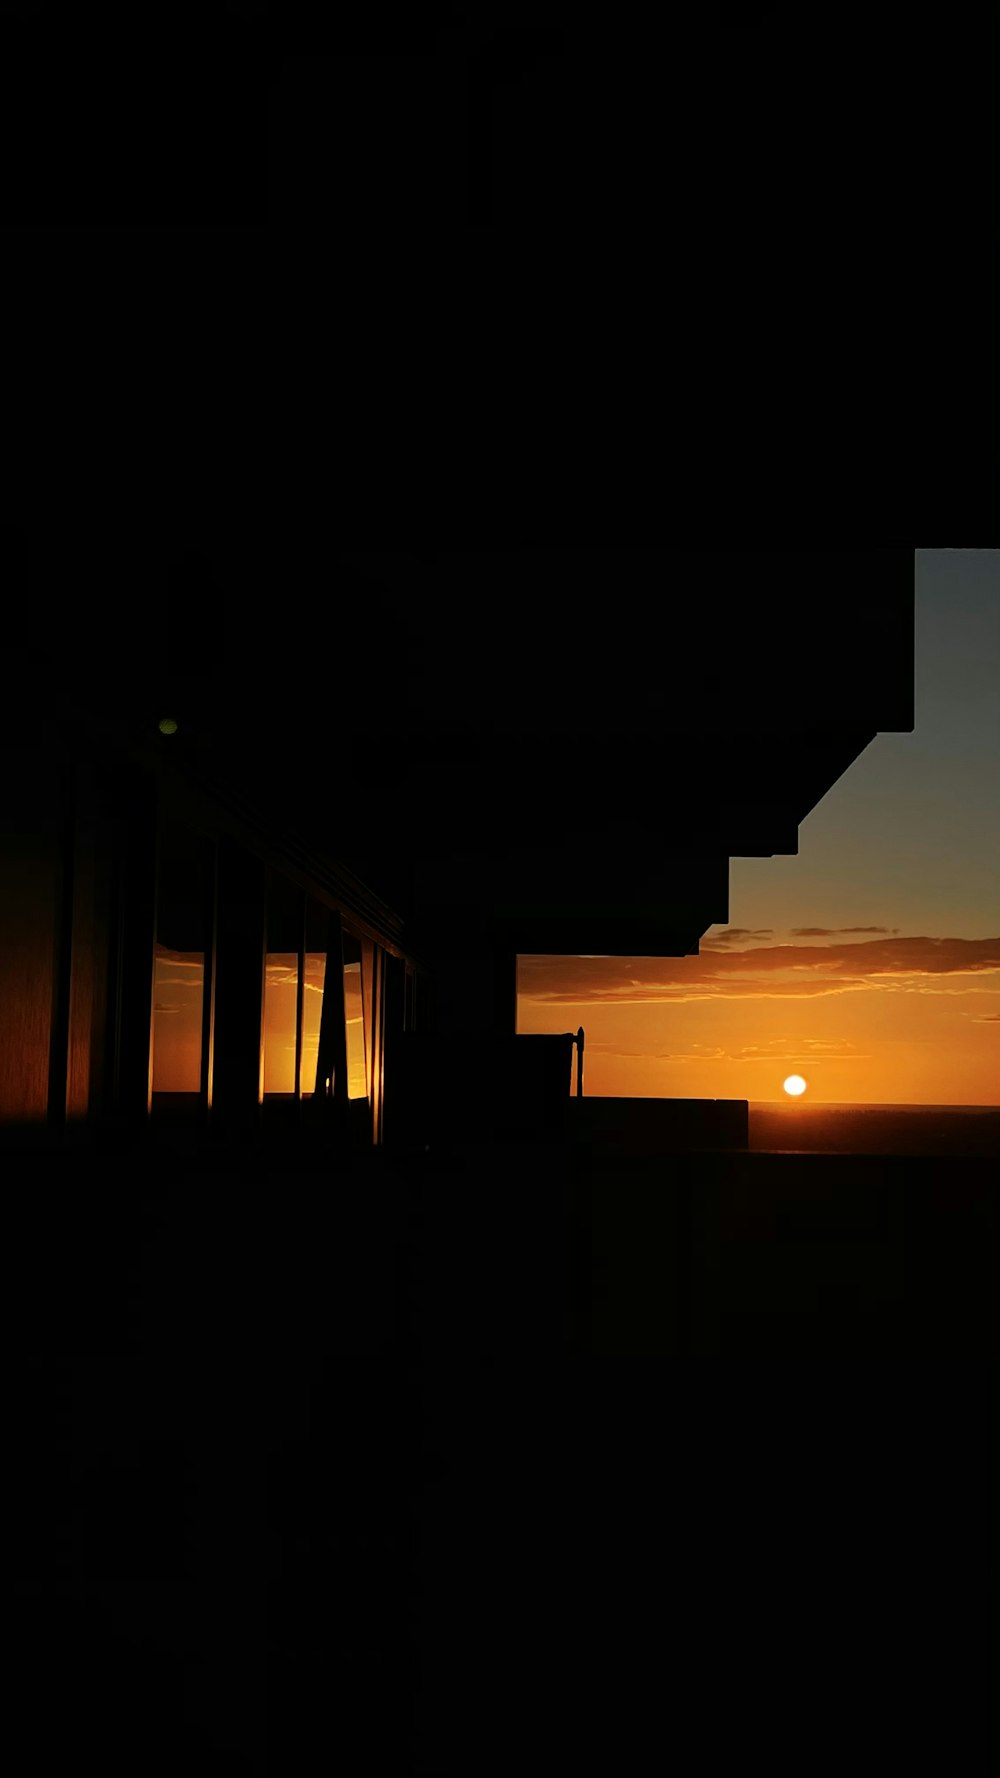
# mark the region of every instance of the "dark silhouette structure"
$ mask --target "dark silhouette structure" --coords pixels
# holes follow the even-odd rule
[[[566,1774],[841,1771],[864,1726],[872,1771],[985,1773],[989,1726],[988,1582],[972,1579],[989,1512],[994,1201],[977,1164],[747,1154],[745,1105],[605,1102],[577,1093],[585,1034],[516,1035],[517,954],[683,955],[728,914],[728,858],[796,852],[798,825],[878,733],[913,727],[913,595],[911,551],[557,549],[423,553],[358,551],[222,528],[161,543],[8,532],[0,1073],[19,1538],[10,1608],[19,1653],[15,1688],[45,1771],[79,1745],[100,1747],[104,1771],[241,1773]]]
[[[710,925],[727,921],[729,856],[796,852],[798,825],[879,731],[912,727],[912,585],[908,551],[542,550],[421,555],[334,552],[262,540],[207,539],[170,554],[124,545],[97,558],[93,596],[70,605],[55,634],[37,628],[53,586],[71,586],[78,544],[23,533],[11,544],[14,700],[7,713],[11,832],[47,825],[11,886],[10,917],[33,920],[7,998],[33,1036],[19,1040],[7,1115],[88,1125],[102,1117],[146,1119],[158,1086],[150,1066],[151,942],[198,978],[203,1031],[189,1036],[185,1102],[216,1123],[258,1119],[262,1081],[257,1029],[268,998],[245,956],[290,957],[301,980],[307,955],[340,961],[344,930],[361,946],[372,1134],[382,1134],[385,1036],[421,1028],[449,1043],[458,1032],[514,1034],[517,954],[599,952],[641,956],[691,954]],[[302,1005],[289,1026],[299,1074],[275,1092],[348,1102],[347,1055],[322,1019],[303,1058]],[[301,589],[302,646],[290,656],[268,652],[269,616],[281,587]],[[324,960],[307,999],[334,985]],[[115,982],[97,981],[96,955],[109,956]],[[371,624],[379,623],[378,660],[371,661]],[[164,1012],[160,1043],[177,1043]]]

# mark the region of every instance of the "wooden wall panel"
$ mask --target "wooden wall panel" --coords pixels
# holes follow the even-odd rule
[[[0,713],[0,1121],[44,1122],[49,1109],[51,1045],[56,983],[55,973],[64,810],[62,757],[58,735],[47,727],[36,700],[32,701],[30,680],[24,675]]]
[[[47,1115],[53,1001],[59,845],[54,835],[0,834],[0,1121],[43,1121]]]
[[[97,936],[95,929],[97,883],[95,813],[90,762],[81,761],[78,767],[76,785],[76,828],[74,846],[67,1069],[66,1092],[66,1116],[69,1121],[85,1119],[90,1109],[93,1047],[95,1039]]]

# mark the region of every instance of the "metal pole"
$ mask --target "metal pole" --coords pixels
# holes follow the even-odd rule
[[[583,1064],[584,1042],[584,1031],[582,1025],[576,1034],[577,1052],[577,1097],[583,1096]]]

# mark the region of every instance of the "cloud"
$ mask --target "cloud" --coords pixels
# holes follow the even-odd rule
[[[1000,1023],[1000,1012],[986,1012],[980,1014],[970,1015],[974,1022]]]
[[[809,1063],[839,1061],[856,1061],[870,1058],[849,1040],[820,1040],[808,1038],[794,1040],[782,1036],[760,1044],[743,1046],[722,1052],[726,1059],[741,1062],[764,1062],[772,1064],[776,1061]]]
[[[730,1059],[730,1053],[722,1047],[693,1043],[685,1050],[680,1052],[653,1050],[648,1048],[640,1049],[625,1049],[616,1045],[597,1041],[587,1044],[587,1053],[593,1055],[597,1054],[614,1059],[631,1059],[688,1062],[698,1062]]]
[[[848,1040],[819,1040],[808,1038],[794,1040],[784,1037],[766,1041],[761,1044],[743,1046],[729,1053],[735,1058],[740,1060],[761,1059],[770,1060],[777,1054],[810,1059],[858,1059],[857,1045]]]
[[[702,942],[702,949],[744,940],[772,937],[774,929],[751,929],[729,928],[716,933],[710,933]]]
[[[588,1046],[588,1052],[615,1059],[692,1063],[723,1061],[810,1064],[844,1061],[853,1062],[870,1059],[870,1055],[848,1040],[823,1041],[808,1038],[797,1040],[784,1037],[771,1040],[759,1045],[748,1045],[731,1049],[694,1043],[680,1052],[651,1049],[624,1049],[612,1044],[596,1042]]]
[[[833,929],[815,928],[817,927],[791,929],[791,936],[796,937],[808,937],[837,936],[841,934],[888,934],[890,929],[880,926]]]
[[[1000,973],[1000,937],[979,940],[920,936],[810,946],[795,944],[760,946],[744,951],[705,950],[691,957],[644,959],[609,957],[571,958],[528,956],[519,958],[519,994],[526,999],[550,1005],[649,1004],[732,998],[803,998],[853,992],[964,994],[975,992],[1000,993],[1000,987],[984,987],[981,977]],[[964,978],[964,985],[945,985],[949,977],[953,983]]]

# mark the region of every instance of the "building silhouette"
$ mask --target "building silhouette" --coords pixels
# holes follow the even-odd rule
[[[728,859],[797,851],[798,826],[877,734],[913,728],[913,568],[911,551],[629,549],[379,552],[223,528],[164,540],[7,533],[0,1090],[13,1326],[13,1440],[20,1543],[10,1591],[18,1705],[46,1771],[75,1745],[99,1745],[106,1772],[302,1773],[537,1774],[839,1770],[864,1721],[878,1771],[913,1770],[908,1749],[961,1748],[952,1770],[982,1771],[984,1593],[959,1585],[985,1523],[918,1449],[923,1425],[977,1488],[988,1469],[988,1416],[976,1416],[973,1366],[898,1374],[889,1403],[858,1358],[985,1350],[991,1201],[971,1160],[943,1222],[938,1176],[869,1160],[833,1175],[746,1153],[746,1104],[600,1100],[573,1092],[572,1037],[516,1034],[518,954],[685,955],[728,913]],[[931,1641],[908,1555],[926,1512],[929,1467],[952,1541],[924,1537],[920,1584],[949,1628],[949,1649]],[[940,1700],[910,1736],[899,1717],[933,1663]],[[920,1283],[945,1248],[953,1256],[928,1294]],[[824,1383],[824,1354],[853,1364]]]
[[[92,589],[52,634],[44,616],[55,587],[73,583],[73,548],[25,535],[11,569],[15,695],[6,712],[9,831],[6,924],[19,934],[6,996],[5,1118],[71,1132],[177,1116],[254,1134],[290,1103],[330,1097],[336,1126],[378,1143],[394,1085],[385,1054],[396,1035],[419,1030],[456,1050],[455,1035],[514,1036],[517,953],[683,955],[728,914],[728,858],[796,851],[798,825],[879,731],[912,728],[912,577],[909,553],[547,550],[417,556],[308,550],[207,539],[170,555],[123,547],[89,565]],[[360,980],[364,1091],[353,1104],[344,1026],[345,992]],[[278,585],[298,589],[299,642],[269,647]]]

